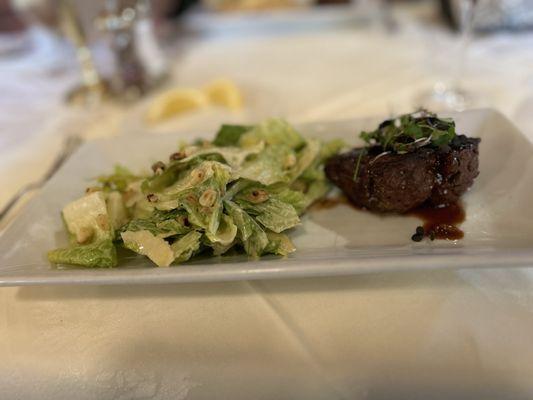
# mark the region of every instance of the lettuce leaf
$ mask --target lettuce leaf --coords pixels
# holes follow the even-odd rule
[[[254,257],[260,256],[269,242],[266,234],[259,225],[251,216],[235,203],[231,201],[225,201],[224,206],[226,210],[232,218],[238,230],[238,236],[247,254]]]
[[[294,245],[287,235],[281,233],[277,233],[269,231],[266,232],[269,242],[264,251],[265,254],[273,254],[285,256],[295,251],[296,249]]]
[[[237,200],[237,203],[247,212],[255,216],[255,219],[265,227],[274,232],[279,233],[295,226],[299,224],[300,220],[297,212],[293,206],[274,197],[270,197],[266,201],[259,203],[253,203],[243,200]]]
[[[190,196],[183,197],[183,206],[187,212],[189,221],[198,228],[204,229],[207,233],[216,234],[220,223],[220,219],[222,212],[222,201],[219,193],[216,194],[216,199],[213,205],[207,207],[200,205],[198,198],[202,196],[202,192],[201,189],[192,192]]]
[[[132,210],[131,209],[131,214],[133,218],[150,218],[150,216],[154,213],[155,209],[154,204],[148,201],[145,195],[143,198],[137,201],[136,202]]]
[[[220,128],[213,142],[214,145],[219,146],[234,146],[238,144],[241,137],[244,133],[252,129],[254,126],[239,125],[235,125],[224,124]]]
[[[188,220],[184,213],[181,219],[170,219],[161,221],[156,223],[156,229],[160,231],[157,235],[158,237],[165,238],[176,235],[188,233],[192,229],[187,224]]]
[[[300,191],[292,190],[284,184],[282,188],[276,189],[277,188],[272,189],[272,196],[285,203],[287,203],[294,207],[294,208],[299,216],[304,212],[308,205],[308,200],[305,194]]]
[[[308,207],[317,200],[325,196],[331,188],[331,185],[327,181],[323,180],[318,180],[311,182],[305,194],[306,204],[306,208]]]
[[[231,177],[229,171],[226,166],[218,163],[212,165],[212,174],[208,179],[183,192],[179,193],[179,196],[174,200],[176,205],[182,207],[187,211],[189,222],[198,227],[204,229],[207,233],[215,235],[219,226],[223,208],[222,199],[225,194],[226,187]],[[156,202],[156,207],[158,208],[162,205]]]
[[[208,242],[207,245],[208,246],[213,250],[213,255],[218,256],[222,255],[229,251],[235,244],[236,243],[235,241],[229,244],[223,244],[215,242]]]
[[[319,154],[319,161],[324,162],[339,152],[339,151],[348,146],[344,140],[340,139],[333,139],[322,143]]]
[[[177,199],[179,195],[202,184],[214,184],[219,188],[225,191],[225,187],[231,179],[231,168],[226,165],[216,161],[201,161],[199,164],[186,173],[178,180],[171,185],[159,191],[151,192],[157,195],[159,202],[171,201]],[[173,208],[166,207],[163,209],[171,209]],[[157,208],[161,209],[161,203]]]
[[[105,240],[85,245],[75,246],[68,248],[60,248],[48,252],[47,257],[50,262],[56,264],[69,264],[95,268],[97,267],[108,268],[115,267],[117,264],[117,259],[116,250],[111,240]]]
[[[323,168],[326,161],[335,154],[339,152],[342,148],[346,147],[346,143],[342,140],[339,139],[336,139],[323,143],[320,148],[318,155],[312,163],[301,173],[300,177],[309,181],[316,180],[326,180],[326,177]]]
[[[176,241],[170,246],[173,252],[174,256],[176,262],[180,263],[188,260],[199,250],[200,246],[200,241],[202,234],[196,231],[192,231],[187,234],[183,236]]]
[[[274,145],[268,147],[254,158],[245,162],[240,170],[236,171],[238,177],[258,182],[264,185],[270,185],[279,182],[288,182],[290,179],[288,167],[287,169],[283,161],[296,156],[290,147],[283,145]]]
[[[142,177],[133,174],[130,170],[123,166],[117,165],[116,164],[113,174],[107,175],[103,175],[97,178],[97,181],[103,186],[104,190],[116,190],[120,192],[124,192],[127,188],[130,183],[137,180],[142,179]]]
[[[289,123],[282,119],[271,118],[264,121],[250,130],[241,135],[239,142],[240,147],[247,147],[255,145],[263,140],[269,145],[282,145],[290,147],[292,149],[296,149],[302,146],[305,142],[303,138]]]
[[[291,170],[291,180],[293,181],[299,177],[317,158],[319,156],[320,148],[320,142],[317,140],[309,139],[306,144],[297,154],[297,159],[295,167]]]
[[[225,147],[208,147],[199,149],[187,157],[179,161],[186,163],[198,157],[209,155],[219,155],[227,164],[233,168],[239,168],[249,156],[260,153],[265,148],[264,142],[260,142],[252,146],[243,149],[243,148],[231,146]]]
[[[233,243],[235,238],[237,234],[237,227],[230,216],[223,214],[217,231],[215,234],[207,232],[206,235],[211,243],[216,243],[222,246],[227,246]]]
[[[141,186],[142,191],[144,194],[148,194],[160,191],[174,183],[179,177],[181,172],[187,169],[188,165],[185,163],[180,163],[175,161],[170,163],[162,173],[158,175],[154,175],[144,180]]]
[[[134,232],[143,230],[147,230],[154,235],[161,238],[165,238],[180,234],[185,234],[191,230],[190,224],[188,223],[187,214],[183,211],[174,210],[166,212],[157,210],[149,217],[142,219],[133,219],[119,229],[122,232],[130,231]]]

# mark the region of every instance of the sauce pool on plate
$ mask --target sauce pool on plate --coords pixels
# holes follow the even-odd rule
[[[423,220],[424,235],[430,237],[437,239],[458,240],[464,238],[464,232],[457,226],[465,220],[465,212],[461,203],[453,203],[443,207],[438,207],[422,206],[408,213]]]
[[[442,207],[435,207],[427,205],[423,205],[405,214],[420,218],[423,222],[423,226],[418,228],[416,234],[412,236],[414,241],[421,241],[424,237],[428,237],[432,239],[457,240],[464,238],[464,232],[458,227],[466,218],[464,207],[462,203],[458,202]],[[342,195],[339,196],[323,198],[312,205],[312,210],[322,210],[334,208],[340,204],[345,204],[361,211],[361,209],[352,203],[349,199]]]

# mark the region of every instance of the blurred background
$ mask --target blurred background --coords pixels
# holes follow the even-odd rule
[[[283,116],[295,123],[376,116],[385,117],[423,107],[436,111],[456,111],[484,107],[497,108],[533,138],[533,0],[98,0],[0,0],[0,155],[1,205],[5,205],[24,185],[38,180],[65,152],[65,138],[73,136],[87,141],[95,137],[126,134],[156,134],[181,131],[190,133],[213,130],[222,122],[249,122],[272,116]]]

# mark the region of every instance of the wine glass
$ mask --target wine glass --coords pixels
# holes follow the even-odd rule
[[[468,49],[472,36],[474,18],[478,3],[476,0],[458,0],[454,2],[457,13],[457,25],[460,32],[460,36],[457,45],[457,50],[452,66],[449,77],[447,81],[442,79],[434,83],[432,88],[425,90],[417,96],[416,101],[417,105],[428,109],[437,110],[447,110],[460,111],[464,110],[472,104],[473,100],[473,95],[462,87],[461,79],[465,70],[467,54]]]

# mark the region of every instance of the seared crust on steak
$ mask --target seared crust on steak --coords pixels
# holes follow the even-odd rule
[[[326,162],[325,172],[329,179],[340,188],[355,205],[366,208],[372,211],[404,213],[426,202],[436,206],[455,202],[473,183],[478,174],[479,157],[478,148],[480,139],[457,135],[449,145],[438,148],[426,146],[405,154],[383,153],[380,147],[373,147],[369,149],[357,148],[345,153],[334,156]],[[357,174],[354,180],[354,173],[360,158]]]

